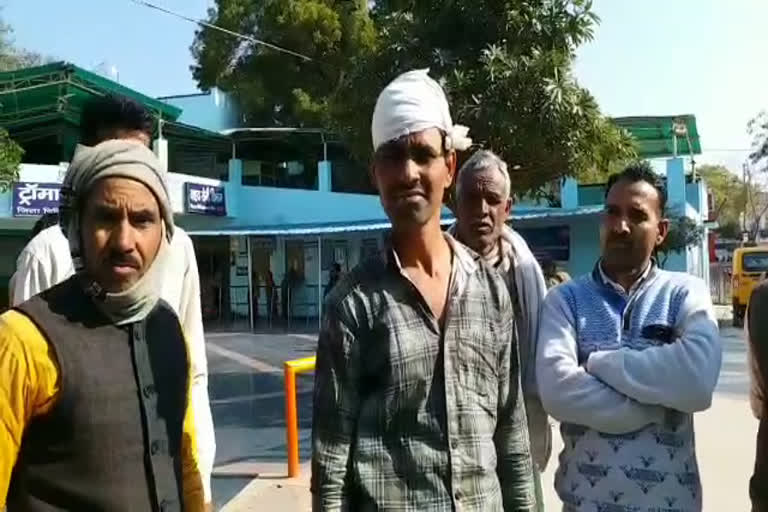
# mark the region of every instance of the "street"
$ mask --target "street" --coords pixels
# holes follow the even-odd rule
[[[210,373],[210,390],[218,445],[213,484],[215,506],[229,512],[258,510],[309,510],[310,502],[308,487],[311,423],[312,375],[299,376],[297,383],[300,427],[299,434],[303,474],[299,479],[287,481],[282,361],[311,355],[315,349],[316,335],[311,333],[287,335],[282,333],[270,334],[212,333],[207,336]],[[749,511],[747,487],[754,459],[754,447],[757,424],[749,408],[745,345],[742,330],[724,326],[721,330],[723,346],[723,366],[712,408],[696,416],[697,448],[704,489],[704,508],[705,512]],[[555,431],[553,456],[544,476],[546,510],[560,511],[560,503],[553,489],[553,479],[561,443],[559,432]]]

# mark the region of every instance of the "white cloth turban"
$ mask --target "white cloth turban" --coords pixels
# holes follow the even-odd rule
[[[378,98],[374,112],[371,126],[374,151],[384,143],[431,128],[438,128],[446,133],[446,149],[465,150],[471,146],[472,140],[467,137],[470,128],[460,125],[454,125],[451,117],[447,98],[441,86],[428,75],[428,68],[404,73],[391,82],[382,92]]]

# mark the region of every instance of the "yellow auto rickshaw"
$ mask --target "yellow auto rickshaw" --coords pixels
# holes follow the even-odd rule
[[[768,244],[763,246],[745,247],[738,248],[734,250],[732,262],[732,288],[733,322],[734,327],[743,327],[746,310],[753,288],[764,276],[768,269]]]

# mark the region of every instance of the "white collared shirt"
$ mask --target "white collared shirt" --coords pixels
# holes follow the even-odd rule
[[[601,279],[607,284],[614,288],[618,292],[629,297],[632,297],[642,285],[648,277],[654,265],[653,261],[650,261],[645,269],[632,285],[628,291],[624,289],[624,287],[610,278],[604,271],[602,267],[602,261],[599,262],[598,267]]]

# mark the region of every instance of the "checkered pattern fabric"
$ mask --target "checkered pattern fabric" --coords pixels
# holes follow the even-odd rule
[[[513,309],[507,288],[498,274],[475,255],[446,235],[454,255],[443,329],[420,293],[401,269],[396,254],[390,250],[367,261],[342,279],[328,298],[318,348],[314,399],[312,485],[316,510],[481,511],[527,511],[535,508],[531,458],[520,381]]]

